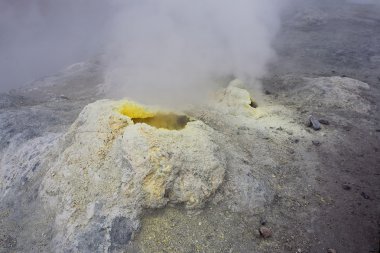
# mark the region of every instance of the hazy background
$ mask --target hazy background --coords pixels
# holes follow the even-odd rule
[[[257,0],[195,0],[191,1],[183,0],[166,0],[162,1],[148,0],[137,0],[120,3],[120,11],[111,24],[110,42],[107,46],[108,61],[107,82],[110,86],[110,92],[115,95],[127,95],[144,102],[177,104],[182,103],[189,103],[202,98],[217,85],[217,81],[226,76],[234,76],[251,83],[264,74],[267,64],[275,55],[271,43],[280,25],[279,12],[285,1],[269,0],[265,1]]]
[[[119,97],[128,96],[139,100],[155,102],[171,100],[190,101],[207,93],[216,84],[214,80],[233,75],[248,81],[252,81],[264,73],[266,64],[275,55],[270,44],[279,26],[279,11],[285,1],[273,0],[266,1],[254,0],[189,0],[113,0],[109,1],[95,0],[0,0],[0,91],[4,91],[24,85],[28,82],[46,75],[53,74],[66,65],[87,59],[96,55],[101,55],[106,64],[107,88],[109,94]]]
[[[104,44],[105,39],[104,34],[106,25],[113,11],[111,5],[106,1],[98,0],[0,0],[0,92],[19,87],[25,84],[43,76],[53,74],[65,66],[86,59],[100,51]]]
[[[234,76],[251,84],[264,75],[269,62],[276,59],[272,45],[280,28],[280,16],[283,9],[290,9],[301,4],[321,1],[303,0],[266,0],[138,0],[0,0],[0,92],[19,87],[43,76],[54,74],[65,66],[94,57],[100,58],[105,62],[106,90],[111,97],[130,97],[143,102],[156,103],[183,103],[192,102],[205,96],[217,85],[220,79]],[[374,3],[380,0],[346,0],[350,2]],[[323,1],[323,4],[339,4],[345,0]]]

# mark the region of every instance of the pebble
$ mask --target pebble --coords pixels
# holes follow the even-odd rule
[[[268,238],[272,236],[272,230],[270,228],[263,226],[261,227],[260,227],[259,231],[261,236],[264,238]]]
[[[63,95],[61,95],[58,97],[65,100],[69,100],[70,99],[66,96],[62,94]]]
[[[365,192],[361,192],[361,196],[365,199],[370,199],[369,194],[368,196]]]
[[[346,131],[350,131],[351,130],[351,126],[343,126],[343,129]]]
[[[321,124],[328,125],[330,124],[328,120],[324,119],[319,119],[319,121]]]
[[[318,120],[315,116],[311,115],[309,115],[307,123],[307,126],[311,127],[315,130],[320,130],[321,128],[320,122]]]
[[[320,141],[316,140],[314,140],[312,141],[313,145],[318,146],[322,145],[321,144]]]
[[[327,253],[337,253],[335,249],[333,249],[329,248],[328,250],[327,248]]]
[[[349,191],[347,190],[351,190],[351,186],[344,184],[342,186],[343,189]]]

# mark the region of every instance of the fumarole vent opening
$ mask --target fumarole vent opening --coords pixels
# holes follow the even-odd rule
[[[171,130],[180,130],[185,128],[187,124],[190,120],[186,115],[179,115],[171,112],[165,113],[167,112],[157,112],[138,104],[132,102],[126,101],[128,102],[123,103],[119,110],[120,113],[127,116],[131,118],[134,123],[142,123],[147,124],[154,127],[159,128]]]
[[[255,108],[259,107],[258,106],[257,102],[255,101],[251,98],[250,101],[250,105],[249,103],[250,107]]]

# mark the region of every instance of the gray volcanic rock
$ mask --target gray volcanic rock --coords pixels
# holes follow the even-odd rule
[[[330,110],[336,112],[352,112],[365,115],[368,114],[371,108],[371,104],[363,95],[371,89],[368,84],[361,81],[346,77],[340,77],[336,76],[328,77],[318,77],[314,78],[286,75],[273,82],[276,83],[276,88],[287,87],[288,90],[282,94],[282,97],[286,98],[289,104],[294,104],[303,109],[318,110]]]
[[[361,96],[360,97],[361,92],[369,89],[369,85],[363,82],[351,78],[334,76],[332,77],[305,78],[305,86],[295,89],[293,97],[302,97],[307,103],[335,109],[346,110],[351,110],[356,112],[365,114],[369,112],[370,108],[370,103]]]

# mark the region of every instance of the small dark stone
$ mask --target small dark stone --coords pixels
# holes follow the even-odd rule
[[[348,77],[345,75],[341,75],[341,77],[346,78],[344,77]]]
[[[312,141],[313,145],[318,146],[322,145],[321,144],[320,141],[316,140],[314,140]]]
[[[369,194],[368,196],[365,192],[361,192],[361,196],[365,199],[370,199]]]
[[[267,224],[267,220],[265,218],[261,218],[260,220],[260,224],[263,225],[263,226]]]
[[[343,129],[346,131],[350,131],[351,130],[351,126],[343,126]]]
[[[66,100],[70,100],[69,99],[68,97],[64,95],[60,95],[59,98]]]
[[[259,231],[261,236],[264,238],[268,238],[272,236],[272,230],[270,228],[263,226],[261,227],[260,227]]]
[[[377,129],[374,131],[379,132],[380,132],[380,129]]]
[[[342,188],[347,191],[351,190],[351,186],[344,184],[343,183]]]
[[[327,253],[337,253],[335,249],[329,248],[328,250],[327,248]]]
[[[311,127],[315,130],[320,130],[321,128],[320,122],[318,120],[315,116],[311,115],[309,115],[308,120],[307,126]]]
[[[330,124],[328,120],[324,119],[319,119],[319,121],[321,124],[328,125]]]
[[[265,95],[269,95],[272,94],[270,91],[266,90],[264,91]]]

